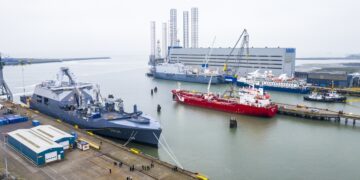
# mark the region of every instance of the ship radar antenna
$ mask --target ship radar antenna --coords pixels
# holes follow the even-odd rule
[[[4,79],[3,73],[4,61],[3,63],[1,56],[1,52],[0,54],[0,96],[6,96],[7,100],[9,101],[13,101],[13,95],[9,88]]]

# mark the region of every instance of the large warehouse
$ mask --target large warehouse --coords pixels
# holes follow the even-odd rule
[[[262,71],[272,71],[274,75],[286,74],[290,77],[293,77],[295,70],[295,65],[296,49],[292,48],[249,48],[249,55],[239,55],[239,48],[235,49],[231,56],[229,56],[232,48],[211,48],[211,54],[210,52],[210,48],[179,48],[175,47],[169,49],[169,62],[173,63],[178,62],[184,63],[186,65],[196,66],[199,67],[204,63],[207,56],[209,60],[209,66],[215,68],[219,68],[221,71],[229,55],[228,67],[234,69],[239,69],[239,73],[243,75],[258,69]]]
[[[47,163],[63,159],[64,157],[64,148],[60,145],[44,137],[29,129],[19,129],[8,133],[8,137],[7,141],[9,146],[10,146],[23,155],[32,162],[37,165],[43,165]]]
[[[75,140],[74,136],[71,135],[52,126],[48,125],[39,125],[41,126],[37,126],[31,129],[32,130],[40,135],[44,136],[59,144],[63,146],[64,149],[69,149],[71,144],[72,145],[73,145],[75,141]]]
[[[321,72],[315,72],[309,71],[311,72],[295,72],[295,77],[305,79],[308,81],[306,82],[315,86],[328,87],[332,87],[333,84],[334,86],[335,87],[343,88],[354,87],[360,87],[360,74],[356,73],[350,74],[344,71]]]

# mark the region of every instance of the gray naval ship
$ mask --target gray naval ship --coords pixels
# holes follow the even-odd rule
[[[100,93],[99,86],[90,83],[76,82],[73,75],[68,68],[63,67],[58,75],[57,80],[53,80],[45,81],[37,85],[32,96],[22,96],[21,101],[30,106],[30,108],[59,119],[68,123],[93,132],[97,134],[113,138],[125,140],[127,143],[132,141],[157,147],[159,138],[162,131],[160,124],[157,120],[145,115],[134,106],[133,112],[129,113],[124,111],[123,101],[120,99],[115,99],[113,95],[109,95],[108,98],[102,98]],[[63,80],[66,75],[68,81]]]

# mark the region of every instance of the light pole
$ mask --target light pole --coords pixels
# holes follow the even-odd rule
[[[5,169],[5,177],[8,177],[8,171],[7,160],[6,145],[6,134],[3,133],[2,135],[3,135],[4,140],[3,144],[4,142],[4,155]]]

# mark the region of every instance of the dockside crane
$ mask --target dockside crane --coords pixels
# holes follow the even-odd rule
[[[244,50],[246,54],[245,56],[247,60],[249,53],[249,35],[246,29],[245,28],[236,42],[233,48],[232,48],[225,61],[223,70],[225,73],[225,81],[231,82],[235,82],[237,78],[240,69],[240,65],[236,71],[232,70],[228,68],[228,64],[229,60],[240,41],[241,41],[240,50],[239,48],[238,54],[235,58],[237,64],[240,64],[240,61],[244,55]]]
[[[13,101],[13,95],[9,88],[4,79],[3,72],[4,62],[2,61],[1,52],[0,55],[0,96],[6,96],[6,99],[9,101]]]

